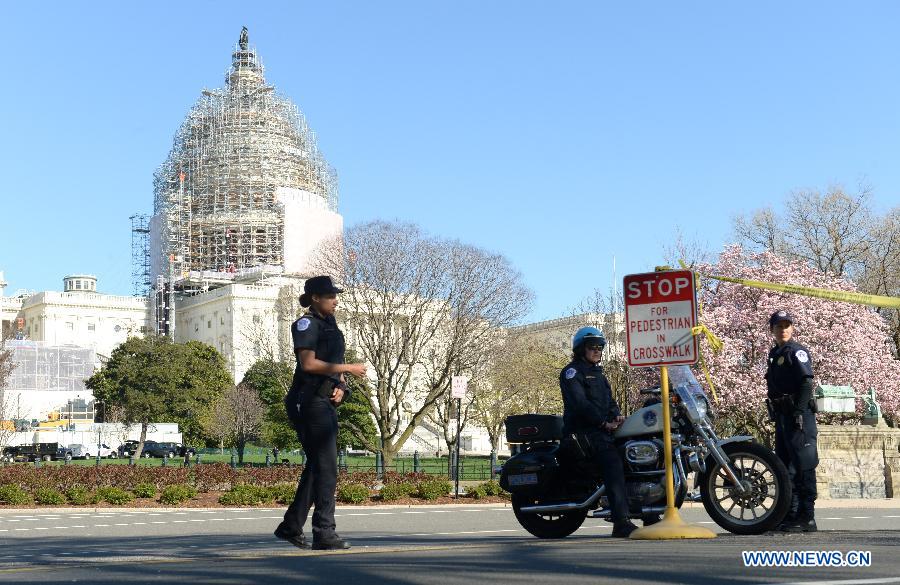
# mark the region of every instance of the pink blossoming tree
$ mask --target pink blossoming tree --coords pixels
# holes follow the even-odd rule
[[[700,295],[703,306],[701,321],[724,342],[724,349],[714,354],[706,341],[702,341],[703,353],[718,394],[719,425],[724,433],[749,432],[764,440],[771,440],[772,428],[764,409],[766,357],[773,344],[768,327],[768,318],[774,310],[785,309],[795,317],[795,339],[810,350],[817,384],[851,385],[858,396],[874,388],[885,417],[891,422],[900,421],[900,361],[893,359],[890,349],[889,330],[882,317],[869,307],[791,294],[783,294],[704,278]],[[737,245],[725,249],[716,262],[694,267],[701,273],[837,290],[856,291],[855,285],[848,280],[818,272],[802,262],[788,260],[768,252],[749,254]],[[864,409],[864,401],[857,399],[857,415],[848,417],[819,416],[821,422],[857,422]],[[706,386],[703,375],[697,370],[697,378]]]

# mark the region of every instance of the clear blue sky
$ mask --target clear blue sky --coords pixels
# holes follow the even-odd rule
[[[900,3],[670,2],[477,2],[108,2],[6,3],[3,8],[3,89],[0,93],[0,221],[0,267],[13,289],[60,290],[64,273],[97,273],[103,292],[130,294],[130,214],[152,210],[152,172],[166,158],[174,133],[203,88],[222,87],[232,48],[244,24],[266,65],[268,79],[301,107],[318,136],[321,148],[340,176],[341,210],[347,225],[375,218],[410,220],[431,231],[507,255],[537,295],[531,320],[558,317],[594,289],[611,287],[614,255],[619,275],[653,269],[676,228],[718,250],[729,239],[732,215],[783,201],[792,190],[867,181],[881,210],[900,205]]]

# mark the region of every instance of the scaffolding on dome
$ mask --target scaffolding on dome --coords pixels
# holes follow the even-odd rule
[[[219,286],[233,275],[244,274],[259,266],[271,271],[284,266],[284,218],[276,190],[300,190],[322,199],[322,206],[337,212],[338,194],[336,173],[318,149],[316,138],[298,107],[265,82],[263,64],[248,42],[245,28],[233,53],[224,89],[204,90],[176,134],[170,155],[154,174],[154,215],[151,225],[151,283],[161,276],[182,293]]]
[[[132,238],[132,283],[134,294],[138,296],[148,296],[152,282],[150,274],[149,217],[145,214],[130,215]]]

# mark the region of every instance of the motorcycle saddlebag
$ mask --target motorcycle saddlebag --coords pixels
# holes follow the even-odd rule
[[[558,441],[562,439],[563,417],[556,415],[528,414],[508,416],[505,421],[507,443],[524,443],[535,442]]]
[[[504,463],[499,485],[505,490],[511,493],[527,493],[544,491],[551,480],[558,471],[559,465],[555,456],[556,448],[541,448],[516,455]]]

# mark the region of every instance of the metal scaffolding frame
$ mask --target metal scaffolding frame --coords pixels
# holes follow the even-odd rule
[[[134,294],[138,296],[147,296],[152,285],[150,272],[149,217],[145,214],[130,215],[132,238],[132,282]]]
[[[336,173],[318,149],[316,138],[298,107],[265,82],[263,66],[255,50],[249,46],[245,29],[232,55],[232,62],[222,89],[204,90],[176,134],[170,155],[154,174],[154,212],[159,222],[159,237],[152,250],[163,278],[173,278],[177,290],[188,291],[203,285],[191,276],[203,271],[222,274],[239,273],[255,267],[284,265],[284,209],[275,196],[278,188],[302,190],[320,196],[331,210],[337,211],[338,193]],[[151,273],[150,283],[160,275]]]

